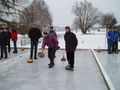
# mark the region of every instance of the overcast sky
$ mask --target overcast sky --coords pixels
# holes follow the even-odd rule
[[[50,11],[53,17],[53,25],[56,26],[61,26],[72,25],[73,21],[74,15],[72,12],[72,8],[74,4],[74,2],[79,1],[85,1],[83,0],[45,0],[50,9]],[[104,13],[114,13],[119,22],[120,25],[120,12],[119,8],[120,0],[86,0],[90,2],[101,11]]]

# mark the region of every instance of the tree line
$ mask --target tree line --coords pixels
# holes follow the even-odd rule
[[[37,25],[41,28],[43,28],[51,25],[52,23],[52,16],[49,10],[49,8],[44,0],[33,0],[31,4],[30,4],[26,7],[25,7],[21,4],[26,3],[28,3],[28,0],[27,1],[25,0],[0,0],[0,22],[7,24],[7,26],[14,24],[18,30],[19,33],[23,34],[27,33],[32,24],[36,24]],[[7,16],[5,17],[9,16],[18,17],[17,20],[11,21],[9,21],[4,17]]]
[[[107,29],[109,26],[113,26],[114,27],[117,23],[117,21],[114,15],[115,14],[110,13],[104,14],[98,10],[99,9],[95,7],[92,5],[93,4],[89,2],[85,0],[86,1],[80,2],[79,1],[74,4],[73,9],[74,10],[72,10],[75,16],[74,23],[74,25],[80,29],[81,29],[82,33],[85,34],[86,34],[88,30],[96,24],[99,24],[106,27]]]
[[[21,34],[23,34],[27,33],[32,24],[36,24],[37,25],[41,28],[44,28],[48,26],[52,25],[53,19],[52,21],[52,16],[49,10],[49,8],[44,0],[33,0],[33,2],[25,8],[22,4],[24,3],[28,3],[29,0],[0,0],[0,22],[7,24],[8,26],[12,24],[14,24],[18,29]],[[107,29],[110,26],[116,26],[117,22],[116,18],[113,13],[110,13],[104,14],[97,9],[99,8],[94,7],[91,3],[85,0],[85,1],[82,2],[78,1],[74,4],[72,11],[74,13],[75,17],[73,21],[75,26],[81,29],[82,33],[85,34],[86,34],[87,31],[96,24],[99,24],[106,27]],[[18,20],[10,21],[5,18],[8,16],[13,16],[13,17],[17,16],[19,18]]]

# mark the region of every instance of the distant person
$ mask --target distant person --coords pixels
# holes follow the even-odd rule
[[[8,49],[9,54],[11,50],[10,44],[11,34],[11,33],[9,28],[6,28],[6,32],[8,37],[8,44],[7,42]]]
[[[38,42],[39,40],[42,36],[40,29],[38,29],[37,25],[33,25],[31,29],[29,31],[28,35],[31,41],[31,45],[30,54],[30,59],[29,57],[28,63],[32,63],[33,61],[33,49],[34,51],[34,59],[37,59],[37,52]]]
[[[56,48],[58,47],[58,42],[56,37],[55,36],[55,35],[49,33],[49,34],[46,32],[44,32],[43,35],[44,37],[42,45],[42,53],[44,51],[46,44],[48,47],[48,58],[50,59],[50,63],[48,64],[49,66],[49,68],[51,68],[55,65],[54,61]]]
[[[3,58],[3,56],[6,60],[8,56],[7,55],[7,49],[6,45],[7,47],[8,37],[6,33],[6,30],[3,28],[1,28],[0,31],[0,40],[1,52],[1,58]]]
[[[54,29],[53,30],[53,26],[51,26],[50,29],[49,34],[54,34],[57,38],[57,35]]]
[[[65,44],[66,53],[68,62],[68,64],[65,68],[66,70],[70,70],[73,71],[74,69],[74,55],[78,42],[78,41],[75,34],[71,32],[71,30],[69,26],[66,26],[65,28],[66,32],[64,36]]]
[[[13,54],[14,53],[18,53],[17,48],[17,43],[18,37],[16,29],[13,25],[11,28],[11,38],[13,42],[14,48]]]
[[[113,28],[111,27],[109,27],[107,33],[106,34],[108,47],[108,54],[112,54],[112,50],[113,48],[112,45],[113,47],[114,35]]]
[[[120,35],[118,34],[120,34],[117,29],[118,28],[114,27],[114,32],[113,30],[114,34],[114,38],[113,42],[112,51],[114,53],[118,53],[118,42],[120,39]]]

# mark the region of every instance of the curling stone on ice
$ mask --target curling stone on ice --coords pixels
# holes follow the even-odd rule
[[[40,58],[44,58],[45,56],[46,55],[42,52],[39,52],[38,55]]]
[[[27,62],[29,63],[33,63],[33,61],[30,57],[30,60],[29,58]]]

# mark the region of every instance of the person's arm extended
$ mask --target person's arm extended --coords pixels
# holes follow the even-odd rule
[[[42,49],[42,53],[44,51],[46,44],[45,38],[44,40],[43,38]]]

